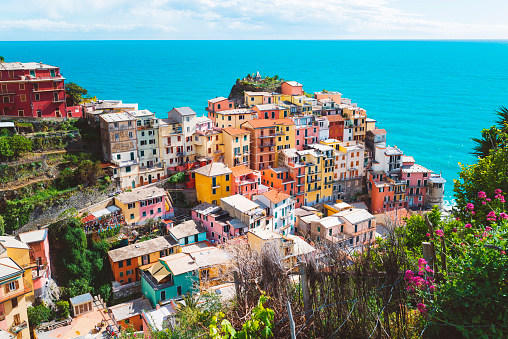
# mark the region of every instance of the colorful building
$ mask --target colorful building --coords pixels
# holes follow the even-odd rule
[[[220,200],[224,197],[230,196],[232,193],[232,189],[231,176],[232,172],[225,164],[218,162],[213,162],[205,166],[199,168],[193,171],[195,177],[196,187],[196,193],[198,202],[208,202],[217,205]]]
[[[166,140],[162,140],[161,147],[166,150],[161,155],[169,172],[183,170],[186,168],[177,168],[180,166],[184,167],[194,162],[195,158],[194,139],[194,134],[196,130],[196,113],[189,107],[178,107],[171,110],[168,114],[168,118],[161,121],[159,131]]]
[[[36,298],[43,294],[46,283],[51,277],[51,266],[49,245],[48,236],[48,228],[39,230],[22,233],[18,235],[19,240],[29,246],[30,263],[36,263],[32,269],[32,276],[34,293]]]
[[[294,201],[289,194],[275,190],[270,190],[254,197],[254,201],[267,209],[268,213],[272,218],[271,226],[273,231],[285,235],[294,233],[295,218],[294,213],[295,205]]]
[[[340,115],[329,115],[325,117],[327,121],[328,119],[329,125],[329,138],[331,139],[335,139],[340,141],[344,141],[344,118]]]
[[[62,118],[67,117],[65,95],[65,86],[64,82],[65,78],[61,75],[59,67],[52,66],[41,63],[31,62],[27,63],[15,62],[0,62],[0,116],[34,118]],[[77,117],[82,115],[78,112]]]
[[[139,299],[132,300],[119,304],[109,307],[108,310],[110,311],[111,317],[114,323],[118,328],[122,330],[126,330],[141,331],[143,328],[143,322],[142,315],[143,311],[153,310],[149,300],[144,298],[137,298]]]
[[[180,246],[176,240],[169,236],[163,237],[161,236],[156,238],[133,244],[115,249],[108,252],[109,259],[113,275],[114,282],[123,285],[140,280],[140,275],[139,270],[150,264],[154,263],[160,258],[180,251]]]
[[[289,110],[287,107],[279,106],[275,104],[264,104],[262,105],[256,105],[252,107],[252,110],[256,112],[258,119],[283,119],[289,117]]]
[[[213,122],[209,119],[205,117],[196,117],[196,131],[194,135],[194,146],[196,154],[196,161],[212,161],[219,162],[224,161],[224,149],[223,136],[221,130],[213,125]]]
[[[235,108],[235,102],[224,97],[217,97],[212,99],[208,100],[208,105],[206,109],[208,113],[208,116],[214,123],[216,119],[215,113],[218,112],[226,110],[230,110]]]
[[[248,130],[228,127],[222,129],[223,134],[224,152],[224,164],[229,167],[244,165],[249,166],[250,164],[250,133]]]
[[[232,175],[232,184],[233,194],[241,194],[251,200],[253,194],[259,194],[259,186],[261,182],[261,172],[251,169],[245,165],[238,165],[240,166],[231,167]]]
[[[318,100],[329,99],[333,100],[336,104],[340,104],[342,95],[340,92],[336,91],[322,91],[320,92],[314,92],[314,97]]]
[[[267,212],[262,206],[241,195],[237,194],[226,198],[222,198],[219,205],[232,217],[238,220],[238,221],[244,225],[237,225],[240,227],[250,229],[258,227],[269,228],[271,227],[271,218],[267,218]]]
[[[137,110],[135,111],[130,111],[129,114],[136,118],[137,136],[137,146],[139,162],[139,185],[149,184],[160,180],[166,178],[166,173],[163,162],[160,156],[159,137],[159,119],[157,119],[153,113],[147,110]]]
[[[288,168],[288,174],[289,178],[285,179],[285,174],[276,175],[277,171],[273,171],[273,181],[271,171],[267,171],[263,176],[266,185],[272,187],[271,184],[275,188],[280,189],[284,192],[288,193],[287,189],[295,200],[295,205],[297,208],[305,204],[306,173],[306,168],[308,164],[301,161],[296,149],[288,149],[280,152],[278,162],[280,167]],[[294,188],[291,194],[291,182],[291,180],[294,180]],[[290,186],[286,186],[288,182]],[[279,180],[275,180],[276,177]]]
[[[143,224],[149,219],[160,219],[172,208],[168,198],[166,191],[162,188],[154,186],[149,186],[147,187],[142,187],[129,191],[124,192],[114,197],[115,205],[121,209],[125,221],[129,224]]]
[[[233,219],[228,213],[218,206],[207,203],[202,203],[192,209],[191,214],[192,220],[196,223],[202,225],[206,230],[206,238],[213,244],[219,244],[239,235],[243,234],[243,228],[238,229],[232,226],[230,222]]]
[[[25,285],[24,273],[24,269],[11,258],[7,254],[5,247],[0,246],[0,280],[0,329],[10,333],[12,338],[30,338],[27,310],[27,295],[34,292],[31,285]]]
[[[406,182],[406,191],[407,207],[411,209],[421,209],[425,208],[425,204],[429,181],[432,171],[418,164],[416,164],[414,158],[410,156],[403,156],[402,159],[401,175],[400,179]]]
[[[169,230],[170,235],[177,241],[180,246],[183,246],[192,244],[207,240],[206,233],[206,229],[199,224],[192,220],[187,220],[182,223],[175,226],[170,229]]]
[[[319,141],[329,139],[329,121],[325,118],[327,117],[316,117],[316,121],[319,128],[319,135],[318,137]]]
[[[163,257],[140,271],[141,275],[141,289],[143,296],[150,301],[153,307],[169,302],[172,299],[180,299],[187,294],[193,294],[199,290],[199,267],[190,254],[186,253],[178,253]]]
[[[136,123],[137,119],[128,113],[109,113],[100,115],[100,127],[103,156],[103,160],[114,165],[114,173],[113,177],[121,189],[130,188],[136,188],[139,184],[139,159],[137,149],[137,128]]]
[[[6,255],[13,260],[24,270],[23,275],[23,284],[26,289],[30,289],[30,292],[25,293],[25,296],[29,302],[33,302],[35,298],[34,294],[33,277],[32,271],[36,268],[36,262],[33,257],[30,256],[30,247],[25,243],[19,240],[12,236],[0,236],[0,243],[2,246],[2,248],[6,250]]]
[[[272,93],[266,92],[261,92],[245,91],[244,94],[244,104],[248,107],[252,107],[256,105],[271,104],[275,103],[272,96]]]
[[[291,117],[294,122],[295,126],[295,148],[298,150],[303,150],[307,145],[319,142],[319,128],[314,115],[300,115]]]
[[[304,95],[303,86],[303,85],[295,81],[286,81],[281,84],[281,92],[283,95],[287,95],[296,96]]]
[[[257,118],[257,113],[251,109],[243,108],[238,108],[236,109],[226,110],[214,113],[214,119],[211,119],[214,121],[215,127],[220,128],[232,127],[233,128],[240,128],[242,124],[246,122]]]

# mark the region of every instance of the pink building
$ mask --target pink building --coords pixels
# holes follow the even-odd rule
[[[208,112],[208,117],[215,123],[216,116],[215,113],[221,111],[234,109],[235,107],[234,101],[228,99],[224,97],[216,97],[216,98],[208,100],[208,105],[206,109]]]
[[[39,230],[21,233],[18,236],[20,240],[28,245],[30,249],[30,261],[35,263],[36,267],[32,271],[32,275],[34,287],[34,292],[36,297],[40,296],[43,292],[43,288],[45,287],[47,280],[51,278],[51,268],[48,235],[48,228]]]
[[[297,116],[291,117],[295,124],[295,139],[296,143],[295,145],[297,150],[303,150],[305,146],[314,143],[318,143],[319,139],[319,127],[315,120],[315,115],[303,115],[301,116]]]
[[[282,94],[287,95],[303,95],[304,93],[303,89],[303,85],[295,81],[285,81],[287,82],[283,82],[281,86],[281,90]]]
[[[402,159],[401,176],[401,180],[406,182],[406,195],[408,208],[416,209],[423,208],[425,205],[427,190],[427,186],[428,180],[432,171],[420,165],[416,164],[414,158],[410,156],[403,156]]]
[[[231,168],[232,174],[232,184],[233,194],[241,194],[251,200],[253,194],[259,194],[259,186],[261,179],[261,174],[259,171],[253,170],[248,167],[244,165],[240,165]]]
[[[220,244],[225,242],[230,239],[243,235],[246,231],[245,225],[237,219],[233,219],[228,213],[220,207],[209,203],[202,203],[192,209],[191,214],[192,219],[199,225],[203,226],[206,230],[207,234],[207,239],[213,244]]]

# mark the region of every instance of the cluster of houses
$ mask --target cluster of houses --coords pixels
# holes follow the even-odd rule
[[[113,294],[124,299],[126,295],[141,296],[109,308],[115,326],[143,331],[160,330],[171,322],[177,303],[184,295],[209,291],[225,295],[234,293],[231,275],[233,256],[227,247],[234,243],[245,243],[251,250],[261,252],[269,246],[276,249],[289,269],[295,268],[300,258],[317,253],[318,244],[334,243],[350,251],[359,251],[374,242],[377,235],[376,214],[409,209],[421,210],[442,204],[445,180],[441,176],[418,164],[398,148],[387,144],[385,130],[377,127],[375,120],[367,117],[366,111],[338,92],[324,91],[308,94],[297,81],[283,81],[280,92],[245,91],[241,101],[220,97],[208,100],[206,117],[199,115],[189,107],[173,108],[163,120],[148,110],[117,100],[103,100],[83,104],[79,109],[90,124],[100,130],[104,164],[122,192],[88,209],[81,217],[87,233],[95,233],[128,225],[141,225],[150,220],[161,220],[165,226],[160,236],[146,241],[137,241],[109,251]],[[56,67],[41,64],[1,63],[0,68],[0,115],[15,116],[12,105],[36,101],[27,116],[27,109],[19,107],[17,116],[46,117],[75,117],[72,113],[61,115],[67,110],[60,94],[64,79]],[[8,315],[18,302],[8,296],[11,291],[27,290],[29,274],[32,292],[38,276],[49,268],[46,234],[42,230],[0,243],[9,255],[7,243],[25,247],[27,258],[2,257],[6,287],[0,311]],[[197,202],[185,221],[175,225],[170,195],[155,183],[184,171],[186,188],[195,190]],[[26,315],[1,319],[0,328],[5,328],[4,321],[19,327],[26,321]],[[47,109],[38,110],[47,93],[55,93]],[[45,252],[35,261],[31,259],[32,247]],[[12,284],[12,276],[18,276],[19,284]],[[82,298],[84,306],[91,300],[89,296]],[[84,313],[93,307],[85,306]],[[22,89],[31,93],[20,94]]]

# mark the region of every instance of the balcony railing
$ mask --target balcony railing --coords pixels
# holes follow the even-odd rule
[[[13,324],[11,327],[11,332],[15,334],[16,334],[23,330],[27,328],[27,321],[24,321],[18,324]]]

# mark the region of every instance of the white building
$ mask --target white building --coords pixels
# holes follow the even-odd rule
[[[281,233],[285,235],[294,233],[295,219],[294,211],[295,207],[295,203],[291,196],[285,193],[275,190],[271,190],[262,194],[254,196],[253,200],[258,203],[267,208],[269,215],[273,217],[272,222],[272,230],[275,232]]]
[[[316,120],[317,124],[318,122],[319,130],[319,138],[318,136],[319,141],[325,140],[329,139],[329,121],[324,117],[317,117]]]

